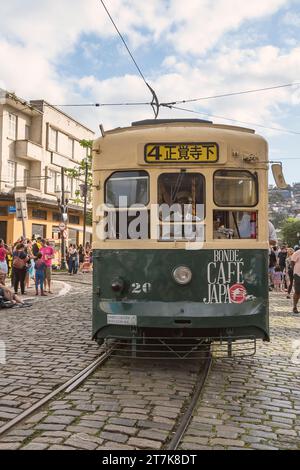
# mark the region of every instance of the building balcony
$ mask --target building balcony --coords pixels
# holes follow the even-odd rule
[[[42,157],[43,147],[38,144],[28,140],[17,140],[16,142],[15,153],[17,158],[20,158],[33,161],[41,161]]]

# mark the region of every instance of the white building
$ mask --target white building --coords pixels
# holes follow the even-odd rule
[[[54,190],[61,189],[62,183],[62,168],[74,168],[86,155],[86,150],[79,145],[82,139],[91,140],[95,137],[93,131],[58,109],[43,100],[27,102],[4,90],[0,89],[0,238],[4,238],[8,244],[14,241],[22,234],[22,224],[16,220],[14,196],[15,191],[26,192],[28,208],[28,219],[26,223],[26,237],[39,234],[43,237],[58,239],[59,235],[58,224],[62,220]],[[64,188],[70,192],[68,235],[69,242],[78,243],[82,242],[83,222],[83,209],[81,205],[74,203],[79,186],[83,182],[64,175]]]

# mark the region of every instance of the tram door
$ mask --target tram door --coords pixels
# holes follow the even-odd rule
[[[5,221],[0,221],[0,239],[3,239],[6,244],[7,239],[6,241],[7,231],[7,222]]]

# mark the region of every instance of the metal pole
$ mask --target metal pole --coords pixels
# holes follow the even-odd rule
[[[86,160],[85,169],[85,174],[84,193],[84,211],[83,215],[84,219],[83,224],[83,249],[85,249],[86,235],[86,226],[87,206],[87,196],[88,190],[87,186],[88,182],[88,147],[87,150]]]
[[[24,215],[23,206],[23,202],[21,198],[19,199],[20,201],[20,208],[21,214],[22,226],[23,238],[26,239],[26,227]]]
[[[61,192],[62,196],[61,201],[61,221],[64,222],[64,218],[63,216],[65,208],[65,197],[64,178],[64,167],[61,167]],[[65,254],[65,240],[63,231],[61,229],[61,269],[66,269]]]

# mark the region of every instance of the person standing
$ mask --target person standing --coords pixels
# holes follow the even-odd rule
[[[8,266],[6,258],[9,252],[5,247],[4,240],[0,239],[0,271],[1,271],[3,275],[4,282],[5,284],[5,279],[7,275],[8,271]]]
[[[291,298],[290,296],[293,285],[293,270],[291,264],[291,259],[294,252],[293,248],[288,248],[287,250],[286,265],[285,272],[286,270],[286,275],[288,278],[288,285],[287,296],[285,296],[289,299]]]
[[[293,269],[294,285],[293,307],[293,313],[298,314],[299,312],[297,306],[298,302],[300,298],[300,251],[299,246],[296,245],[294,248],[295,251],[291,258],[291,265]]]
[[[51,288],[52,270],[52,260],[54,257],[54,249],[50,244],[48,240],[47,242],[44,238],[42,241],[42,246],[40,249],[40,253],[42,253],[42,260],[45,264],[46,268],[45,269],[45,286],[46,290],[48,284],[48,293],[52,294]]]
[[[25,295],[25,279],[27,268],[27,263],[29,259],[26,254],[24,244],[20,243],[16,247],[15,251],[13,253],[13,273],[14,291],[16,295],[18,292],[18,287],[20,282],[21,295]]]
[[[40,285],[41,295],[42,296],[47,296],[44,292],[44,283],[45,271],[47,267],[45,263],[42,259],[43,255],[40,251],[37,255],[37,258],[35,262],[35,278],[36,296],[38,296],[38,288]]]
[[[77,270],[76,270],[77,252],[75,245],[71,244],[70,244],[68,252],[69,258],[68,265],[69,263],[69,275],[76,274]]]
[[[284,274],[285,269],[287,254],[287,250],[285,245],[282,245],[280,250],[278,254],[278,264],[282,273],[283,273],[283,278],[284,288],[287,289],[287,285],[285,273]]]

